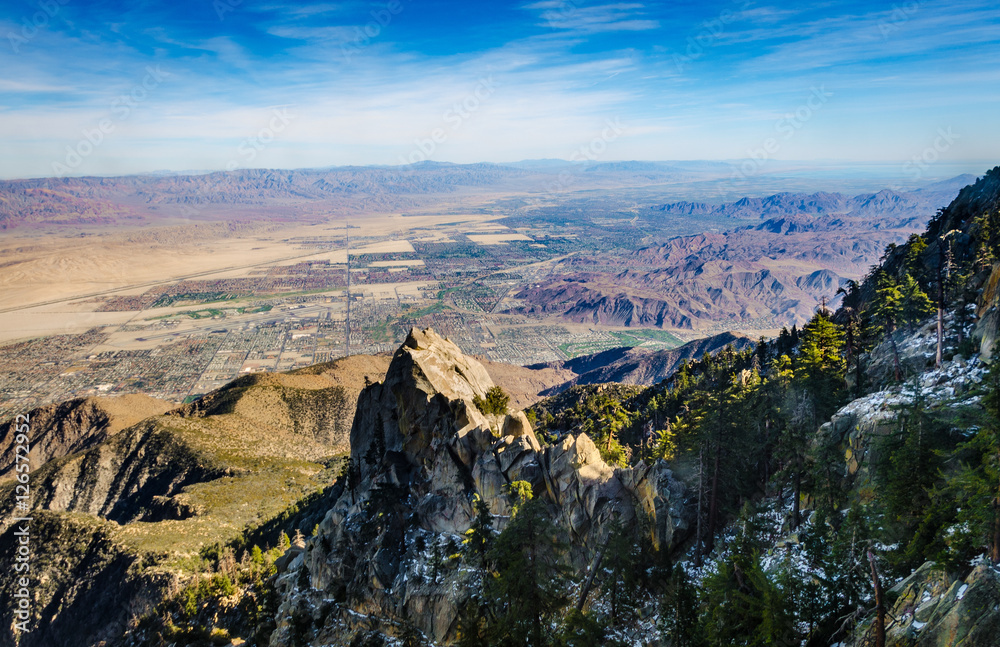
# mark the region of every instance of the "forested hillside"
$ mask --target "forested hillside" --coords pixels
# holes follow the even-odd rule
[[[807,325],[738,353],[731,349],[682,365],[672,378],[648,389],[605,387],[577,388],[534,407],[541,438],[582,431],[590,434],[607,462],[621,465],[664,458],[693,489],[694,529],[682,552],[661,559],[660,569],[675,565],[670,577],[652,578],[651,591],[659,600],[662,637],[674,645],[875,644],[880,605],[890,629],[887,644],[950,644],[914,618],[915,602],[891,586],[916,570],[960,587],[979,562],[998,564],[1000,554],[1000,366],[987,367],[995,340],[1000,241],[999,167],[968,188],[933,220],[925,234],[888,248],[884,259],[860,285],[851,285],[839,312],[820,310]],[[983,644],[1000,619],[990,615],[947,620],[974,644]]]

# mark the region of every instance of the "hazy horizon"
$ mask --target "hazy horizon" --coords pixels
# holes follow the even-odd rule
[[[1000,9],[985,1],[904,3],[875,9],[858,2],[836,2],[813,8],[790,4],[542,1],[497,3],[487,7],[449,1],[425,2],[257,3],[246,0],[184,1],[163,5],[50,0],[0,7],[0,91],[0,139],[5,145],[0,177],[103,176],[169,171],[405,164],[427,160],[463,163],[553,158],[594,161],[635,160],[882,161],[902,167],[916,159],[928,165],[987,159],[1000,147],[996,56],[1000,48]]]
[[[10,176],[0,175],[0,181],[24,181],[60,178],[107,178],[137,176],[197,176],[249,170],[301,172],[360,168],[393,170],[431,165],[450,166],[490,165],[515,167],[532,165],[556,167],[560,165],[585,167],[603,164],[711,164],[730,165],[737,170],[746,159],[608,159],[578,161],[554,158],[533,158],[496,161],[487,159],[470,162],[455,162],[448,160],[427,160],[413,164],[370,164],[350,163],[320,166],[276,167],[242,167],[235,169],[168,169],[164,168],[128,173],[103,173],[58,175]],[[918,175],[906,172],[908,168],[919,169],[914,165],[907,167],[894,160],[823,160],[769,160],[755,171],[753,175],[763,177],[778,175],[792,171],[807,173],[841,168],[850,169],[852,173],[882,171],[880,175],[872,175],[871,180],[910,179],[909,184],[916,187],[969,174],[978,177],[997,164],[996,159],[970,160],[954,160],[925,165]]]

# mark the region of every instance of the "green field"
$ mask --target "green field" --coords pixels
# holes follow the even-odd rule
[[[621,347],[631,348],[640,346],[656,350],[668,350],[683,345],[684,341],[675,335],[667,331],[652,329],[637,329],[626,331],[609,331],[610,339],[579,342],[568,342],[559,345],[559,349],[569,358],[573,358]]]

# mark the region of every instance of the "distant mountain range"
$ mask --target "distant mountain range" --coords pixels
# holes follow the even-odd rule
[[[727,182],[733,166],[727,162],[567,162],[560,160],[534,160],[509,164],[456,164],[428,161],[406,166],[355,166],[290,170],[252,169],[197,174],[155,173],[116,177],[46,178],[0,181],[0,229],[43,224],[83,225],[138,224],[164,217],[191,215],[192,210],[207,210],[221,217],[230,217],[235,209],[241,218],[304,218],[338,209],[361,211],[407,209],[427,203],[430,196],[448,196],[463,192],[513,193],[548,202],[577,190],[617,190],[626,188],[657,192],[697,192]],[[662,215],[707,215],[744,220],[810,215],[866,214],[872,212],[929,216],[974,177],[962,176],[918,191],[881,193],[849,197],[839,193],[783,193],[765,197],[746,197],[731,203],[715,205],[702,202],[678,202],[648,207]]]
[[[850,196],[840,193],[817,192],[809,194],[803,193],[780,193],[764,197],[745,197],[733,202],[718,204],[684,201],[651,206],[651,210],[674,215],[707,215],[744,220],[779,220],[804,216],[845,216],[849,218],[903,216],[917,220],[930,217],[964,186],[975,181],[975,176],[966,174],[914,191],[898,192],[887,188],[872,194]]]

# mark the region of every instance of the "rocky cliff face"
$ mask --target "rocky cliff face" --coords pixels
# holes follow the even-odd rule
[[[74,512],[82,512],[123,523],[142,518],[149,521],[185,518],[197,513],[195,509],[172,497],[191,484],[224,476],[226,469],[151,420],[117,435],[83,453],[48,462],[32,475],[31,509]],[[0,502],[0,509],[5,513],[12,512],[14,497],[4,497]]]
[[[38,408],[28,412],[32,443],[29,457],[31,466],[39,466],[52,459],[83,451],[101,442],[110,436],[149,417],[163,413],[173,407],[171,403],[146,396],[133,394],[114,398],[83,398]],[[14,453],[11,448],[15,437],[13,432],[14,420],[0,423],[0,479],[7,475],[13,467]]]
[[[285,645],[305,621],[313,633],[313,644],[348,644],[355,630],[363,625],[393,636],[405,620],[436,642],[454,642],[459,608],[472,592],[469,572],[452,567],[441,580],[426,577],[429,548],[458,543],[473,521],[475,496],[482,497],[501,528],[512,512],[504,487],[515,481],[528,482],[535,497],[546,501],[547,511],[571,547],[564,558],[583,572],[597,549],[612,517],[633,524],[641,514],[648,517],[654,542],[666,550],[678,543],[688,530],[683,488],[663,462],[618,470],[604,463],[592,441],[584,435],[565,437],[558,445],[542,448],[522,412],[487,417],[473,403],[494,384],[482,366],[431,330],[413,331],[396,353],[383,382],[369,386],[361,394],[351,436],[350,483],[304,548],[290,553],[285,574],[277,581],[283,602],[271,646]]]
[[[878,391],[852,401],[836,412],[829,421],[821,427],[813,441],[821,445],[835,445],[843,448],[846,477],[859,479],[867,484],[870,464],[877,459],[875,455],[878,438],[897,431],[900,408],[913,404],[919,396],[927,407],[967,405],[977,405],[980,397],[975,392],[982,381],[986,370],[984,363],[977,357],[967,360],[958,357],[944,363],[940,369],[927,370],[908,382]],[[917,349],[902,355],[922,364],[927,361],[925,349],[933,346],[933,340],[919,332],[905,339],[901,345],[905,349]]]
[[[889,611],[890,621],[886,628],[886,647],[951,647],[959,645],[974,647],[996,645],[1000,631],[1000,615],[996,612],[1000,604],[1000,575],[986,563],[979,564],[963,579],[956,579],[929,561],[891,589],[888,595],[896,600]],[[850,647],[861,647],[869,643],[868,623],[861,626],[857,634],[861,637]]]
[[[161,570],[142,568],[142,555],[115,540],[116,525],[86,515],[35,511],[30,527],[34,553],[31,562],[31,619],[28,632],[14,632],[14,605],[5,603],[18,587],[18,574],[7,568],[0,575],[0,588],[4,593],[5,602],[0,612],[0,621],[7,630],[0,633],[0,647],[80,647],[86,645],[117,645],[135,618],[157,603],[171,587],[177,588],[177,577]],[[17,537],[5,532],[0,538],[0,549],[6,555],[14,554],[18,547]]]

